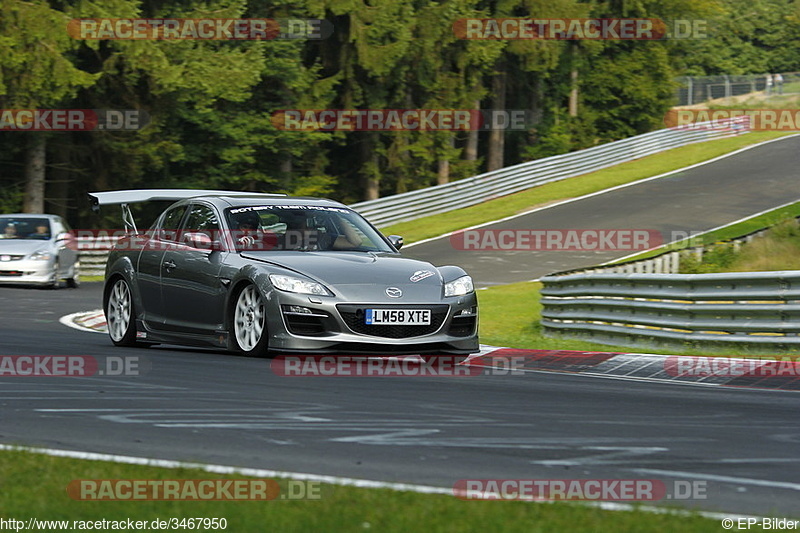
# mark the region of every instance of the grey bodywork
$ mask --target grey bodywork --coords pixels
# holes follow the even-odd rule
[[[340,203],[321,199],[217,193],[180,200],[165,211],[148,232],[123,238],[108,256],[104,309],[108,308],[109,291],[115,281],[123,277],[130,285],[135,309],[136,337],[139,341],[213,346],[236,349],[232,337],[232,310],[238,294],[250,283],[257,287],[265,301],[270,352],[341,353],[384,355],[405,354],[466,354],[478,352],[477,321],[477,299],[474,291],[460,296],[444,297],[444,285],[467,274],[458,266],[438,266],[401,256],[391,242],[359,215]],[[235,239],[237,230],[231,227],[231,210],[266,203],[283,206],[343,210],[362,221],[379,236],[381,251],[336,250],[302,251],[260,249],[254,250],[241,249]],[[354,316],[368,308],[432,309],[444,317],[438,327],[421,335],[406,336],[371,334],[369,329],[352,322]],[[198,247],[164,238],[165,218],[183,206],[189,211],[200,205],[214,211],[220,231],[212,247]],[[281,274],[314,281],[328,288],[331,294],[322,296],[287,292],[274,287],[269,274]],[[300,333],[289,325],[296,317],[289,306],[303,307],[324,318],[318,318],[323,331]],[[389,287],[401,290],[402,297],[390,297],[386,291]],[[121,195],[104,203],[125,203],[126,195]],[[428,271],[427,277],[420,279],[415,274]],[[187,229],[185,215],[180,229]]]

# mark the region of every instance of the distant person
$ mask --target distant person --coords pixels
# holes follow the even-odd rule
[[[772,89],[773,85],[773,78],[771,74],[767,74],[765,80],[766,78],[765,92],[766,96],[770,96],[771,94]]]
[[[50,230],[48,225],[44,223],[36,225],[36,232],[30,235],[29,237],[32,238],[48,240],[50,239]]]
[[[13,239],[18,238],[16,226],[12,224],[8,224],[5,229],[3,234],[0,237],[4,239]]]
[[[778,73],[774,75],[774,83],[778,94],[781,95],[783,94],[783,88],[784,80],[783,76],[779,73]]]
[[[233,221],[235,226],[233,237],[240,249],[263,250],[268,250],[274,248],[275,244],[275,238],[272,234],[266,233],[262,230],[260,216],[256,213],[251,212],[235,216]]]

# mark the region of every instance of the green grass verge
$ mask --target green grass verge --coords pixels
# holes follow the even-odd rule
[[[719,521],[696,516],[650,513],[642,511],[611,512],[575,504],[537,504],[507,501],[463,501],[448,495],[428,495],[379,489],[363,489],[327,485],[322,487],[320,500],[313,501],[166,502],[152,501],[75,501],[67,495],[66,489],[71,480],[94,479],[126,479],[149,480],[188,479],[241,479],[241,476],[219,476],[196,470],[158,468],[60,458],[17,451],[0,452],[0,476],[3,480],[3,489],[0,493],[0,517],[26,520],[30,517],[49,520],[144,520],[198,517],[227,519],[227,532],[268,531],[328,532],[343,531],[405,532],[410,531],[439,532],[488,531],[518,532],[555,531],[585,532],[606,531],[633,532],[662,531],[703,532],[720,530]]]
[[[545,337],[540,322],[542,308],[540,290],[542,285],[538,282],[522,282],[492,287],[477,291],[480,309],[480,319],[479,334],[481,343],[496,346],[525,349],[566,350],[612,352],[641,352],[670,355],[693,355],[754,357],[774,354],[762,348],[743,348],[729,349],[725,348],[703,349],[690,345],[672,345],[668,347],[638,348],[579,340]],[[780,352],[785,356],[787,352]]]
[[[681,259],[681,272],[690,273],[749,272],[778,271],[800,270],[800,229],[795,218],[788,218],[773,226],[757,238],[737,248],[733,243],[721,243],[711,246],[704,254],[700,261],[691,256]]]
[[[741,136],[699,143],[666,151],[606,169],[548,184],[466,208],[379,228],[384,234],[402,235],[407,244],[524,212],[554,202],[577,197],[675,170],[711,159],[750,145],[792,134],[792,132],[756,132]]]
[[[785,220],[800,217],[800,201],[789,205],[772,210],[758,216],[711,231],[693,236],[688,239],[669,244],[622,260],[609,263],[609,265],[650,258],[666,252],[682,250],[691,247],[705,246],[723,241],[737,238],[775,225]]]

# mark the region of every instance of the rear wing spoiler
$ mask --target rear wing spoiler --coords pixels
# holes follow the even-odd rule
[[[177,201],[189,198],[208,196],[245,197],[262,198],[285,197],[285,194],[274,194],[237,191],[186,189],[139,189],[135,190],[124,190],[100,192],[93,192],[88,194],[93,212],[98,212],[103,205],[121,205],[123,221],[127,230],[132,230],[134,234],[138,232],[129,207],[130,203],[141,203],[151,201]]]

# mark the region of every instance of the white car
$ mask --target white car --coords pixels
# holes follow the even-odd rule
[[[67,285],[73,288],[78,287],[80,282],[80,271],[79,257],[74,237],[65,221],[60,216],[44,214],[9,214],[0,216],[0,284],[27,284],[53,288],[59,288],[62,280],[66,279]]]

